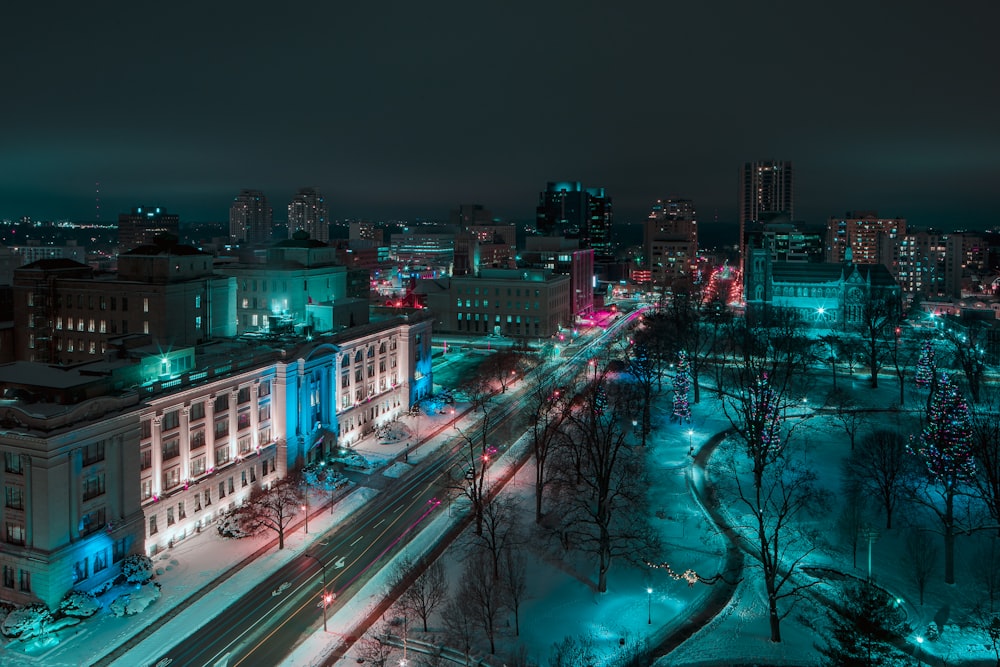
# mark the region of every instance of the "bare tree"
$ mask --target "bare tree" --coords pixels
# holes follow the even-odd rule
[[[857,569],[857,550],[868,523],[865,500],[862,488],[859,483],[849,480],[844,486],[844,502],[840,513],[837,518],[837,524],[838,532],[847,540],[852,550],[852,566]]]
[[[978,497],[986,506],[990,516],[1000,536],[1000,411],[997,406],[997,396],[991,392],[986,400],[977,405],[972,414],[972,451],[976,464],[976,473],[972,480],[972,484]]]
[[[911,529],[906,536],[905,546],[904,563],[908,569],[912,581],[918,590],[920,604],[923,605],[926,586],[934,569],[937,565],[939,551],[926,532],[918,529]]]
[[[649,349],[644,342],[634,342],[625,346],[624,353],[627,371],[635,381],[640,394],[640,419],[641,445],[645,448],[647,437],[651,429],[651,407],[654,388],[660,375],[656,369],[654,360],[651,356]]]
[[[550,379],[534,374],[531,378],[531,386],[525,398],[524,408],[531,414],[530,425],[531,448],[535,466],[535,523],[541,523],[543,516],[543,500],[545,489],[549,481],[548,465],[550,456],[556,446],[567,414],[570,396]]]
[[[483,508],[483,530],[477,537],[475,544],[476,548],[485,551],[488,555],[491,574],[495,582],[501,579],[501,560],[504,552],[519,542],[518,537],[517,525],[515,521],[516,501],[512,495],[498,492],[488,494]]]
[[[255,488],[244,504],[237,507],[232,511],[231,518],[234,519],[242,532],[248,535],[254,535],[269,531],[278,534],[279,550],[283,549],[286,530],[300,510],[302,499],[301,485],[296,480],[286,477],[272,483],[268,488]]]
[[[758,484],[744,484],[743,477],[748,461],[731,448],[728,453],[727,478],[721,483],[728,485],[737,502],[746,508],[745,523],[742,528],[750,545],[747,550],[760,567],[767,596],[771,641],[781,642],[780,623],[791,611],[804,590],[818,584],[817,580],[803,580],[794,576],[804,560],[814,550],[818,540],[817,531],[806,528],[802,521],[817,518],[829,505],[829,495],[817,487],[815,473],[789,451],[774,459],[764,470]]]
[[[528,368],[528,359],[523,352],[512,349],[498,350],[486,357],[478,369],[481,375],[495,382],[499,387],[501,393],[505,393],[511,384],[519,378]]]
[[[519,637],[519,611],[527,593],[527,561],[523,554],[518,550],[509,547],[504,550],[502,562],[503,566],[502,583],[505,600],[505,606],[514,614],[515,628],[515,635]]]
[[[567,418],[567,446],[559,449],[561,457],[560,477],[555,485],[563,514],[563,528],[565,537],[581,549],[595,554],[598,562],[597,590],[602,593],[607,591],[607,573],[615,557],[636,554],[636,545],[649,542],[651,538],[641,510],[645,501],[644,471],[639,451],[629,446],[630,416],[635,411],[635,395],[627,384],[610,382],[607,377],[600,377],[586,385]]]
[[[950,346],[953,356],[954,362],[962,371],[973,403],[980,403],[981,390],[986,368],[986,358],[985,353],[989,328],[985,323],[978,322],[962,325],[952,322],[947,322],[942,334]]]
[[[886,516],[886,529],[892,529],[893,514],[905,493],[907,481],[912,470],[912,466],[907,450],[907,442],[902,435],[894,431],[879,430],[867,435],[845,463],[845,474],[848,480],[856,481],[872,498],[876,499]]]
[[[463,584],[462,589],[455,593],[444,606],[442,613],[442,622],[447,640],[450,645],[458,647],[466,656],[470,655],[476,635],[477,625],[475,619],[472,599],[466,598]]]
[[[835,390],[828,396],[826,407],[830,409],[833,419],[847,435],[849,439],[851,450],[855,450],[857,434],[868,420],[868,413],[862,410],[858,404],[844,391]]]
[[[887,359],[891,362],[893,370],[897,378],[899,390],[899,408],[903,407],[905,403],[905,389],[907,382],[907,378],[917,356],[917,351],[909,344],[907,340],[902,338],[902,329],[898,324],[891,328],[892,340],[885,343]]]
[[[358,640],[356,650],[360,659],[374,667],[386,667],[396,651],[395,647],[384,640],[389,634],[389,625],[383,624],[378,628],[374,628]]]
[[[475,413],[480,415],[468,429],[456,428],[464,442],[463,448],[467,470],[464,479],[460,480],[456,488],[460,493],[468,498],[472,506],[475,522],[475,535],[481,535],[483,528],[483,514],[489,491],[486,480],[488,467],[496,450],[489,445],[487,438],[492,422],[492,418],[495,407],[494,394],[488,378],[480,375],[463,388]]]
[[[415,576],[411,585],[407,586],[397,601],[397,605],[406,613],[411,613],[421,619],[424,632],[428,632],[428,618],[447,600],[448,590],[448,584],[443,566],[439,560],[434,560]],[[393,585],[405,585],[406,581],[419,569],[418,565],[408,558],[404,558],[395,573]]]
[[[504,608],[502,589],[493,578],[488,555],[480,551],[467,561],[459,588],[458,595],[468,600],[468,612],[476,625],[484,632],[489,642],[491,655],[496,653],[497,622]]]
[[[1000,600],[1000,538],[995,537],[979,547],[971,563],[970,571],[980,588],[986,594],[988,601],[990,614],[995,611],[997,601]]]
[[[898,298],[890,292],[869,287],[855,287],[848,290],[848,310],[853,310],[857,315],[851,328],[859,337],[864,356],[870,375],[870,387],[878,388],[878,374],[884,361],[886,352],[885,344],[886,332],[894,327],[899,313]]]

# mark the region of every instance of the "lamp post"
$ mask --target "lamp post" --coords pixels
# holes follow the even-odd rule
[[[647,623],[651,625],[651,598],[652,588],[647,586],[647,595],[648,603],[647,607],[648,611],[648,616]]]
[[[324,633],[327,633],[327,606],[331,599],[327,592],[325,571],[326,564],[315,555],[305,553],[302,555],[313,559],[320,565],[322,574],[322,591],[321,604],[323,612],[323,623]]]
[[[306,494],[305,499],[305,503],[300,506],[302,511],[304,512],[304,533],[308,535],[308,520],[309,516],[308,507],[308,497]],[[305,492],[308,493],[308,490]]]
[[[916,639],[917,644],[916,659],[918,664],[921,662],[920,657],[921,653],[922,645],[924,641],[924,636],[917,636]]]

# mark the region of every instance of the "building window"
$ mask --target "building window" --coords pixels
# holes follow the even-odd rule
[[[5,506],[10,509],[23,510],[24,508],[24,495],[23,488],[19,486],[5,486]]]
[[[3,568],[3,587],[14,589],[14,569],[12,566],[4,565]]]
[[[175,467],[163,472],[163,487],[166,491],[180,485],[180,467]]]
[[[25,543],[25,529],[23,524],[12,522],[6,522],[6,541],[11,544],[23,546]]]
[[[210,491],[210,489],[205,489],[203,494],[204,498],[204,505],[209,507],[212,503]]]
[[[234,493],[235,489],[234,484],[234,478],[229,476],[228,481],[228,490],[230,494]]]
[[[227,411],[229,406],[229,397],[228,392],[217,396],[214,402],[214,411],[217,413]]]
[[[204,401],[200,401],[192,404],[190,408],[190,420],[199,420],[205,417],[205,405]]]
[[[200,429],[191,433],[190,442],[190,447],[192,450],[202,447],[206,444],[206,441],[204,429]]]
[[[196,477],[200,476],[204,474],[206,469],[205,462],[205,458],[206,457],[202,456],[195,459],[191,462],[191,476]]]
[[[141,482],[141,500],[143,501],[147,500],[152,497],[152,484],[151,479],[143,479]]]
[[[178,502],[178,518],[182,520],[186,518],[185,502],[183,500]]]
[[[241,479],[242,487],[246,487],[248,483],[247,475],[247,471],[243,470],[242,472],[241,470]]]
[[[104,440],[88,444],[83,450],[83,465],[86,466],[94,464],[103,461],[105,458],[105,445]]]
[[[5,470],[7,473],[21,475],[23,474],[23,461],[20,454],[5,451],[4,456]]]
[[[151,466],[151,448],[144,448],[140,453],[140,466],[141,470],[148,470]]]
[[[149,322],[147,321],[143,321],[143,333],[148,335],[149,331]]]
[[[143,312],[148,314],[149,310],[149,300],[146,296],[143,299]]]
[[[107,524],[106,519],[106,509],[102,507],[85,514],[82,518],[80,524],[80,529],[81,535],[86,536],[104,528]]]
[[[251,417],[249,410],[241,411],[237,416],[237,424],[238,430],[242,430],[250,427]]]
[[[241,456],[248,454],[251,450],[252,438],[251,436],[245,436],[238,439],[238,451]]]
[[[248,403],[250,400],[250,390],[249,386],[245,386],[238,389],[237,399],[237,403],[240,404]]]
[[[158,532],[157,523],[157,516],[154,514],[149,517],[149,528],[148,532],[149,536],[154,535]]]
[[[267,403],[260,406],[258,410],[258,422],[267,422],[270,418],[270,403]]]
[[[83,500],[90,500],[105,493],[105,476],[102,472],[101,474],[93,475],[83,480],[82,484]]]
[[[268,426],[264,428],[260,429],[258,436],[258,443],[260,447],[266,446],[270,443],[271,439],[271,430]]]
[[[29,593],[31,592],[31,576],[30,571],[26,570],[20,570],[20,589],[22,592]]]
[[[174,508],[169,506],[166,510],[166,521],[168,527],[174,524],[175,522]]]
[[[230,463],[230,448],[228,444],[215,449],[215,462],[217,466],[221,466]]]
[[[226,436],[229,432],[229,421],[228,417],[221,417],[223,418],[216,419],[214,423],[214,431],[215,439],[217,440]]]
[[[220,499],[225,497],[226,495],[225,483],[223,482],[219,482],[218,489],[218,494]]]
[[[271,392],[270,391],[270,380],[261,380],[259,384],[258,391],[258,396],[261,397],[269,396]]]
[[[95,575],[108,567],[108,550],[105,548],[95,553],[94,558],[93,571]]]
[[[179,417],[179,410],[173,410],[164,414],[162,420],[161,432],[165,432],[178,427],[180,422]]]
[[[179,444],[179,439],[173,438],[163,443],[161,448],[162,454],[162,461],[165,462],[179,456],[180,455]]]

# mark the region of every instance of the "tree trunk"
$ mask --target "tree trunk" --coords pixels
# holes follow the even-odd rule
[[[696,404],[700,403],[700,386],[698,380],[699,375],[697,364],[691,364],[691,379],[693,387],[693,402]]]
[[[953,506],[954,494],[948,493],[945,500],[944,532],[945,552],[945,584],[955,584],[954,561],[954,557],[955,535],[953,513],[954,509]]]
[[[543,491],[543,467],[536,465],[536,478],[535,501],[535,520],[536,524],[541,524],[543,517],[542,507]]]
[[[777,600],[775,595],[771,590],[773,587],[773,583],[768,583],[769,613],[769,619],[771,634],[771,642],[781,643],[780,622],[780,617],[777,608]]]

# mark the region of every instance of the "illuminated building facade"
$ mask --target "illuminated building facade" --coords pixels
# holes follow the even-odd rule
[[[347,297],[347,268],[339,263],[336,249],[299,231],[292,239],[279,242],[267,249],[265,263],[246,263],[223,265],[218,272],[235,280],[235,311],[237,333],[283,333],[310,323],[306,308],[311,304],[334,303]]]
[[[167,349],[235,335],[236,293],[233,279],[213,274],[213,257],[189,246],[161,242],[157,244],[140,246],[119,256],[117,275],[99,276],[90,267],[68,259],[40,260],[14,271],[15,359],[63,364],[92,361],[108,352],[111,339],[131,335],[150,336],[150,341]]]
[[[11,398],[0,413],[0,481],[7,501],[0,508],[0,525],[4,526],[0,556],[0,599],[19,604],[40,600],[53,607],[70,588],[90,590],[116,577],[120,560],[129,553],[154,554],[205,528],[225,509],[241,502],[254,490],[330,453],[335,446],[348,446],[409,409],[413,402],[431,393],[431,315],[416,310],[334,335],[274,348],[231,341],[163,352],[155,347],[133,350],[131,358],[91,364],[68,371],[28,362],[0,366],[0,387],[8,396],[31,395],[31,407]]]
[[[478,275],[454,276],[443,290],[428,293],[427,302],[436,319],[435,330],[452,333],[488,335],[493,334],[525,338],[541,338],[555,335],[560,328],[572,326],[570,276],[553,274],[550,270],[534,269],[482,269]]]
[[[840,218],[833,217],[828,219],[826,237],[826,260],[832,262],[844,261],[846,249],[850,247],[854,263],[863,264],[882,264],[892,270],[899,257],[891,252],[883,256],[883,250],[897,248],[895,241],[906,234],[906,220],[901,218],[880,218],[875,211],[854,211]]]
[[[288,207],[288,234],[291,239],[296,232],[303,231],[309,234],[312,238],[325,243],[330,240],[329,217],[328,208],[323,196],[312,188],[302,188],[293,198]]]
[[[794,217],[793,174],[792,163],[788,161],[763,160],[745,163],[740,173],[739,212],[741,270],[743,266],[747,236],[751,233],[758,230],[761,225],[771,222],[792,222]]]
[[[270,243],[272,239],[272,210],[264,193],[257,190],[242,190],[230,206],[229,217],[230,243],[241,245],[258,245]]]
[[[159,207],[135,207],[128,213],[120,214],[118,220],[118,244],[119,254],[141,245],[153,244],[157,236],[166,235],[173,237],[175,243],[179,237],[179,215],[166,213]]]
[[[536,214],[536,228],[543,235],[561,235],[580,239],[582,248],[594,248],[596,261],[610,261],[613,257],[612,233],[613,217],[613,202],[603,188],[584,188],[580,182],[548,182],[545,190],[540,193]]]
[[[669,198],[656,201],[644,225],[644,263],[649,272],[649,279],[655,287],[666,288],[679,278],[694,275],[697,269],[698,235],[697,216],[693,201],[679,198]]]
[[[538,269],[548,270],[557,275],[567,275],[570,279],[570,310],[573,317],[585,315],[594,309],[594,275],[595,251],[590,248],[581,248],[578,240],[561,237],[535,237],[525,238],[525,247],[521,255],[522,261],[528,266]]]

